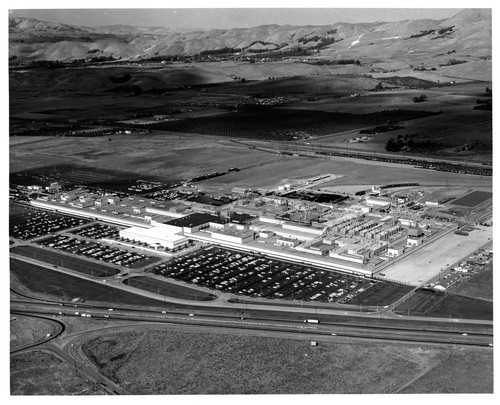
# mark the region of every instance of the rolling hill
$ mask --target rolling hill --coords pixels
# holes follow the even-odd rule
[[[177,30],[159,27],[135,27],[124,25],[93,27],[80,27],[25,18],[10,18],[9,23],[9,58],[17,61],[90,59],[97,56],[103,56],[115,59],[141,59],[155,56],[188,55],[218,51],[225,48],[235,50],[255,56],[262,52],[277,50],[283,51],[300,48],[311,50],[315,58],[370,58],[377,56],[386,59],[400,59],[417,62],[437,58],[444,63],[453,58],[470,58],[468,60],[491,56],[491,34],[492,30],[491,9],[466,9],[451,18],[442,20],[408,20],[396,22],[358,23],[337,23],[325,26],[314,26],[266,25],[249,28],[198,30]]]

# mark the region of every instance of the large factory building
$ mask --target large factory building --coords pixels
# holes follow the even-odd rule
[[[120,237],[142,243],[146,243],[151,246],[162,247],[170,249],[174,249],[182,247],[188,244],[189,240],[185,236],[174,233],[167,229],[160,227],[143,228],[141,227],[133,227],[125,229],[119,231]]]

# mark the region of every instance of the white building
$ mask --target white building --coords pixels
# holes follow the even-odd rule
[[[379,197],[372,197],[368,196],[367,198],[366,196],[366,204],[370,206],[379,207],[383,208],[391,205],[391,200],[387,198]]]
[[[125,229],[119,231],[120,237],[142,243],[146,243],[151,246],[157,247],[162,247],[170,249],[178,248],[187,245],[189,241],[187,237],[172,232],[171,230],[161,227],[141,228],[143,227],[133,227]]]
[[[403,249],[402,248],[390,247],[387,250],[387,255],[392,257],[396,257],[402,254],[403,253]]]
[[[299,243],[299,241],[295,239],[285,238],[279,238],[276,243],[277,243],[278,246],[282,246],[293,247],[297,246]]]

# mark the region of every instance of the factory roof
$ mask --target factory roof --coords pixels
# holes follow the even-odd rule
[[[214,215],[203,213],[194,213],[184,217],[171,220],[164,222],[165,224],[174,226],[183,227],[194,227],[205,224],[211,222],[224,224],[226,221],[220,217]]]
[[[232,222],[241,224],[246,223],[253,220],[257,218],[256,216],[251,215],[244,213],[235,212],[231,212],[230,215],[230,221]]]
[[[146,228],[136,227],[131,227],[125,231],[139,236],[155,238],[173,242],[185,240],[187,238],[184,236],[175,234],[163,228],[159,227]]]

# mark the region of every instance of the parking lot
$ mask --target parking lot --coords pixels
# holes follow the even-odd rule
[[[18,239],[27,240],[46,235],[62,230],[79,226],[89,222],[89,220],[50,212],[26,209],[10,216],[9,227],[9,235]]]
[[[81,239],[74,238],[62,235],[56,235],[39,242],[41,245],[97,260],[112,264],[118,265],[133,269],[142,267],[160,260],[159,257],[149,256],[135,252],[99,244],[99,243]]]
[[[355,297],[378,282],[358,277],[334,273],[302,265],[289,263],[255,254],[244,253],[214,246],[209,246],[192,253],[172,260],[155,267],[149,271],[156,274],[226,292],[256,297],[344,303]]]
[[[32,246],[17,246],[11,249],[12,253],[35,259],[36,260],[51,264],[55,267],[59,266],[67,269],[75,271],[95,277],[109,277],[117,274],[121,271],[114,267],[98,263],[91,263],[85,259],[76,257],[68,256],[62,253]]]
[[[73,234],[88,238],[95,239],[111,238],[115,238],[119,237],[119,228],[99,223],[97,223],[72,231]]]

